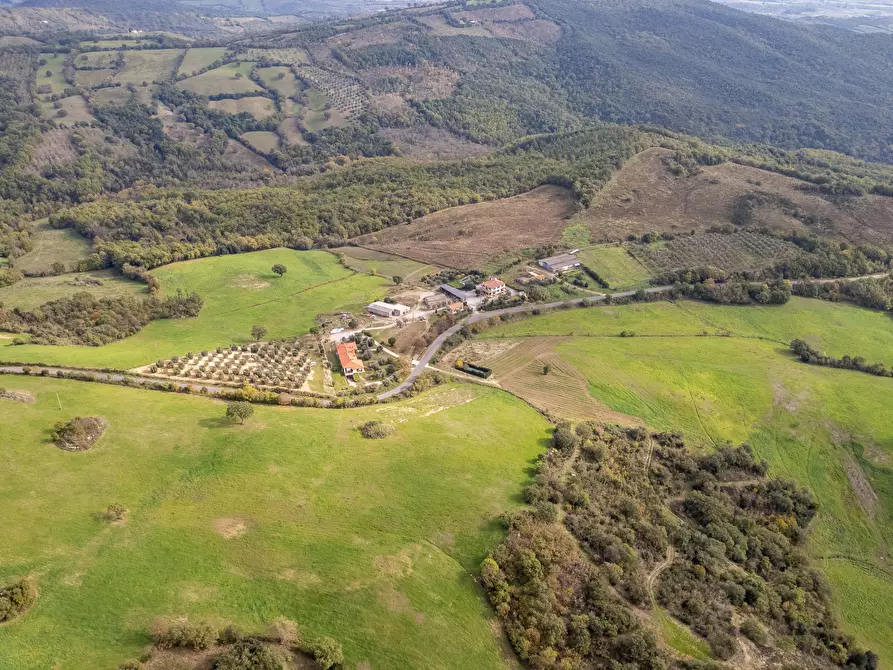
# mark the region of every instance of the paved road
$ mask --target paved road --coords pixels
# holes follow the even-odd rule
[[[615,293],[567,300],[544,304],[532,303],[527,303],[514,307],[482,312],[477,312],[446,330],[434,340],[421,357],[405,381],[394,388],[377,396],[379,400],[385,400],[406,391],[422,373],[446,340],[465,326],[488,319],[492,317],[529,312],[536,309],[547,309],[559,307],[563,305],[573,305],[583,303],[595,303],[605,301],[608,295],[614,298],[628,297],[634,295],[637,291],[627,291]],[[672,290],[673,286],[658,286],[644,289],[647,294],[660,293]]]

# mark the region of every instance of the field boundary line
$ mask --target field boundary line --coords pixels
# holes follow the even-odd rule
[[[317,284],[286,295],[280,298],[276,298],[246,306],[227,312],[219,313],[222,315],[232,314],[264,305],[282,301],[287,298],[293,297],[324,286],[343,281],[358,275],[363,274],[351,269],[348,274],[342,277]]]

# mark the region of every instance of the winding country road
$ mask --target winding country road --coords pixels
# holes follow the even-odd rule
[[[494,317],[560,307],[564,305],[572,305],[584,303],[596,303],[605,301],[608,296],[615,298],[628,297],[634,295],[637,291],[626,291],[615,293],[567,300],[544,304],[534,303],[526,303],[518,306],[483,312],[477,312],[451,327],[442,333],[432,342],[418,361],[408,377],[398,386],[377,396],[379,400],[385,400],[406,391],[423,372],[428,364],[448,338],[458,332],[465,326]],[[649,294],[665,292],[672,290],[674,286],[658,286],[644,289]]]

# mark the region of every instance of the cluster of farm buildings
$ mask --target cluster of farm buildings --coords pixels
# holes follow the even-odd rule
[[[467,309],[473,310],[488,300],[517,293],[501,280],[493,275],[474,286],[465,286],[461,288],[445,283],[440,285],[437,291],[426,296],[421,300],[425,310],[438,314],[448,313],[455,314]],[[343,373],[348,377],[363,373],[365,369],[363,362],[358,356],[356,343],[348,341],[337,346],[337,354]],[[366,306],[366,311],[373,316],[394,319],[406,318],[413,310],[408,306],[394,302],[376,301]],[[538,265],[550,273],[559,274],[581,266],[574,251],[538,260]]]

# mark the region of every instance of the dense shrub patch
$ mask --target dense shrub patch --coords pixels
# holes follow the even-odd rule
[[[32,311],[24,311],[18,308],[7,310],[0,307],[0,330],[31,334],[31,344],[74,344],[98,346],[135,334],[153,319],[182,318],[197,316],[203,305],[203,299],[195,294],[184,294],[178,291],[176,295],[161,299],[154,296],[146,298],[131,297],[113,298],[98,298],[87,292],[49,302]]]
[[[76,417],[67,422],[56,422],[52,437],[53,441],[58,448],[68,451],[86,451],[99,439],[105,430],[107,425],[104,419],[97,417]]]
[[[559,426],[555,432],[555,449],[542,458],[536,478],[524,495],[533,508],[508,519],[508,536],[482,564],[482,581],[516,651],[533,667],[618,667],[618,663],[661,669],[674,662],[642,627],[631,607],[647,607],[652,599],[706,640],[715,657],[726,660],[738,652],[738,635],[789,657],[797,666],[874,668],[877,657],[861,650],[839,630],[830,606],[829,591],[821,575],[810,565],[802,546],[818,507],[809,493],[788,482],[766,478],[766,468],[747,447],[722,447],[706,457],[689,454],[680,435],[587,424]],[[664,561],[668,563],[650,591],[648,572]],[[566,462],[578,451],[577,461]]]
[[[35,602],[37,593],[34,586],[28,580],[20,580],[20,581],[1,587],[0,588],[0,623],[11,620],[25,612]]]
[[[395,432],[395,428],[391,425],[380,421],[375,420],[364,423],[360,428],[361,435],[368,439],[382,439],[389,436]]]

